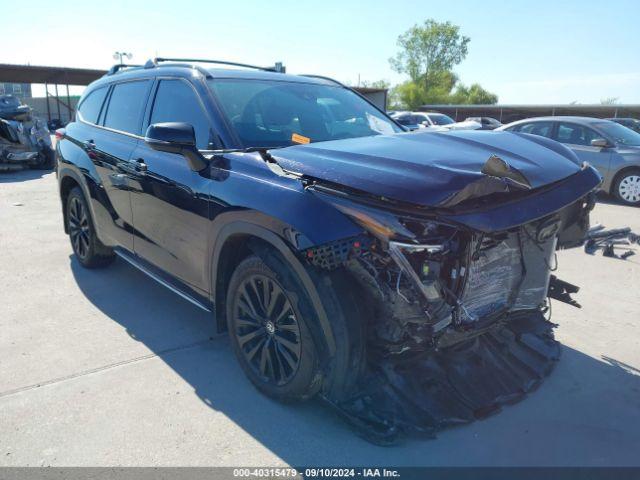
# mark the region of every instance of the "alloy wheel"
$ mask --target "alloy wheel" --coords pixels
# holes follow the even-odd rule
[[[250,366],[263,380],[280,385],[286,384],[297,372],[301,355],[300,328],[290,301],[279,284],[265,275],[254,274],[245,279],[239,286],[234,313],[235,334],[242,353]]]
[[[628,175],[621,180],[618,189],[620,197],[625,201],[634,203],[640,201],[640,175]]]
[[[89,252],[90,236],[90,231],[88,217],[86,210],[79,198],[73,197],[70,202],[69,213],[69,231],[74,251],[79,257],[85,259]]]

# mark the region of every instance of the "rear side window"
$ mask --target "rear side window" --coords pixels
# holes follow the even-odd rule
[[[108,90],[108,87],[101,87],[89,93],[79,107],[78,112],[82,120],[93,124],[97,123],[98,118]]]
[[[104,126],[116,130],[133,134],[139,134],[140,119],[146,102],[146,93],[148,85],[148,81],[135,81],[117,84],[114,88],[110,98],[104,123]]]
[[[150,121],[150,124],[168,122],[183,122],[191,124],[194,128],[196,136],[196,144],[199,149],[208,149],[210,143],[210,126],[209,121],[202,107],[195,91],[185,82],[181,80],[162,80],[159,85],[156,95]]]
[[[536,135],[551,138],[553,127],[553,122],[536,122],[532,123],[521,125],[517,131],[524,133]]]

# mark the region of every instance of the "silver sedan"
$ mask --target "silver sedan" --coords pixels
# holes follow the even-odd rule
[[[531,118],[514,122],[495,129],[544,136],[564,144],[576,153],[579,158],[595,167],[603,177],[602,189],[618,198],[621,202],[631,205],[640,205],[640,134],[630,129],[612,121],[588,117],[569,117],[555,116]]]

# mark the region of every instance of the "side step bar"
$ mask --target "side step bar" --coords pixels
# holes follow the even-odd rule
[[[202,302],[185,292],[179,289],[148,269],[131,256],[124,252],[119,250],[115,250],[115,253],[121,258],[157,282],[170,290],[184,299],[195,305],[201,309],[209,313],[212,313],[212,309]]]

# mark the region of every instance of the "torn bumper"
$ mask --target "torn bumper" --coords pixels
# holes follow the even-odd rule
[[[589,223],[588,215],[592,206],[588,190],[585,196],[532,221],[500,231],[489,233],[435,219],[430,220],[333,203],[369,232],[361,237],[309,250],[306,259],[318,268],[342,271],[356,287],[365,309],[366,367],[350,393],[337,398],[326,394],[325,399],[366,438],[377,443],[393,443],[401,433],[420,432],[431,434],[444,427],[468,422],[499,410],[503,405],[519,399],[534,388],[551,370],[561,351],[551,332],[554,325],[545,318],[550,290],[558,289],[558,281],[550,273],[556,269],[556,250],[562,246],[580,244]]]
[[[331,399],[325,400],[366,439],[376,444],[393,444],[401,434],[421,433],[434,436],[437,431],[447,427],[468,423],[500,411],[502,406],[519,400],[538,386],[543,378],[550,373],[560,355],[560,347],[553,337],[550,323],[537,311],[510,317],[507,322],[494,325],[485,332],[461,343],[412,355],[392,356],[371,359],[369,368],[351,398],[336,402]]]

